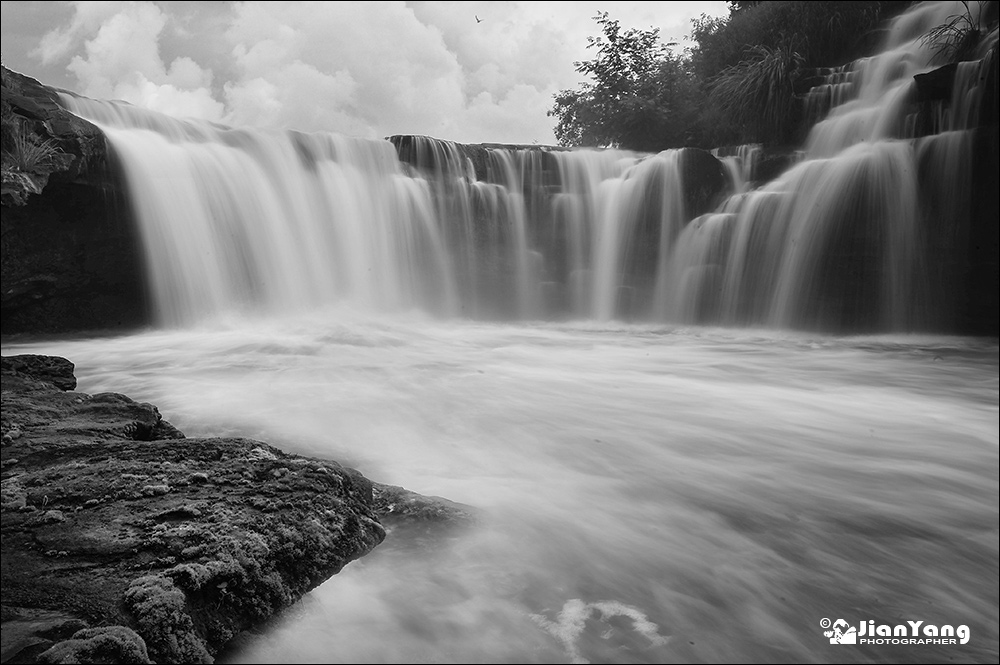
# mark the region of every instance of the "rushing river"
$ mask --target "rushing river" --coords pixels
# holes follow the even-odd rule
[[[765,330],[576,322],[500,324],[330,310],[293,318],[231,321],[183,330],[153,330],[122,337],[4,342],[3,353],[49,353],[72,359],[83,393],[120,392],[157,405],[165,418],[190,436],[249,436],[293,452],[336,459],[374,480],[476,506],[482,523],[431,543],[392,538],[315,590],[264,633],[225,659],[242,663],[508,662],[513,663],[827,662],[997,662],[998,647],[998,348],[996,340],[930,336],[837,337]],[[831,645],[822,620],[892,625],[913,621],[969,628],[965,645]]]

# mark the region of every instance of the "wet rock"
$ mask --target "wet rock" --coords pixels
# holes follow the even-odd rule
[[[480,513],[473,507],[451,501],[442,497],[422,495],[398,486],[373,483],[374,508],[387,532],[385,546],[395,550],[399,555],[406,556],[413,552],[428,552],[439,551],[478,523],[481,517]]]
[[[103,134],[95,125],[72,114],[61,105],[58,91],[42,84],[36,80],[3,67],[0,85],[4,115],[12,123],[4,128],[15,133],[30,145],[50,147],[46,159],[33,159],[26,163],[19,163],[13,170],[27,179],[9,179],[11,169],[5,170],[2,202],[6,205],[24,205],[32,195],[40,193],[50,181],[70,182],[91,177],[107,159],[107,149]],[[27,191],[17,185],[31,183]]]
[[[6,334],[25,332],[58,332],[135,327],[150,320],[137,233],[124,192],[124,183],[100,129],[62,108],[58,90],[2,67],[1,101],[4,117],[4,159],[0,227],[4,239],[0,259],[2,281],[0,329]],[[34,150],[12,150],[13,145],[34,145]],[[32,158],[8,159],[6,155],[19,152]]]
[[[27,378],[47,382],[61,390],[70,391],[76,388],[77,383],[74,371],[75,365],[65,358],[31,354],[25,354],[16,356],[7,356],[0,358],[0,371],[6,374],[20,375]]]
[[[21,434],[2,448],[2,460],[19,459],[0,474],[4,662],[209,662],[231,637],[268,619],[383,541],[386,531],[378,521],[372,483],[356,471],[330,461],[290,455],[267,444],[249,439],[147,438],[161,419],[156,409],[112,392],[93,396],[57,388],[49,370],[69,361],[4,358],[2,378],[4,432],[12,431],[15,422]],[[40,635],[31,611],[74,623],[74,634]],[[267,511],[258,505],[261,498],[269,502]]]
[[[914,76],[916,92],[915,102],[924,102],[938,100],[950,100],[952,94],[958,63],[951,63],[930,71]]]
[[[724,199],[728,192],[728,178],[724,167],[720,160],[707,151],[697,148],[684,148],[681,152],[681,168],[683,173],[682,180],[684,188],[685,209],[686,217],[690,220],[714,209]]]

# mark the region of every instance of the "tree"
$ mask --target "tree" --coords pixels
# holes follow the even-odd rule
[[[673,55],[666,44],[660,43],[659,30],[622,29],[618,21],[611,19],[607,12],[600,12],[593,18],[602,28],[603,36],[588,38],[588,48],[596,49],[598,55],[592,60],[574,63],[576,70],[593,78],[577,90],[564,90],[555,95],[555,103],[548,115],[557,118],[555,133],[561,146],[613,147],[642,151],[655,151],[685,145],[690,138],[689,125],[695,114],[698,88],[689,71],[684,60]]]

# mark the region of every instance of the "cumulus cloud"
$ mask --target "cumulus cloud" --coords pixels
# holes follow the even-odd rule
[[[464,142],[553,143],[552,119],[546,116],[557,91],[580,84],[573,62],[592,55],[584,51],[587,35],[595,34],[593,3],[576,2],[569,11],[563,2],[248,2],[234,3],[136,2],[72,2],[73,16],[45,34],[32,54],[46,66],[63,66],[77,80],[73,89],[90,97],[123,100],[176,116],[192,116],[235,125],[320,130],[374,138],[400,133],[425,134]],[[698,3],[622,3],[626,6],[684,6]]]
[[[403,3],[378,3],[378,11],[373,11],[372,3],[275,3],[246,3],[236,8],[230,29],[226,32],[238,78],[226,87],[231,120],[257,118],[272,124],[310,131],[324,129],[377,137],[397,126],[402,133],[402,127],[407,123],[428,129],[442,112],[451,113],[463,105],[461,86],[462,71],[434,28],[421,24]],[[266,117],[241,106],[251,88],[255,93],[255,103],[272,110]],[[336,123],[347,121],[347,128]]]
[[[214,99],[211,91],[212,73],[201,67],[189,57],[179,56],[166,65],[159,51],[159,38],[168,21],[166,14],[153,3],[99,3],[81,2],[76,4],[76,13],[69,27],[50,31],[43,39],[39,48],[39,54],[43,61],[52,61],[82,47],[83,53],[72,56],[66,68],[76,76],[80,84],[77,91],[84,95],[101,99],[120,99],[154,110],[176,116],[221,120],[224,106]]]
[[[73,17],[68,26],[54,28],[43,35],[37,48],[34,52],[45,64],[50,64],[66,56],[78,47],[81,42],[89,35],[97,31],[105,21],[119,13],[122,3],[118,2],[95,1],[75,3]]]

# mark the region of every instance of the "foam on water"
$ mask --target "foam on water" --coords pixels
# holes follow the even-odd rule
[[[479,526],[430,541],[390,539],[317,589],[244,651],[226,656],[233,662],[668,662],[956,659],[988,661],[997,651],[996,563],[998,556],[998,352],[995,340],[925,336],[828,337],[762,329],[745,330],[601,322],[512,324],[441,321],[421,313],[385,316],[333,309],[278,321],[268,318],[178,330],[154,330],[128,337],[6,345],[3,352],[57,353],[75,360],[82,392],[117,391],[157,405],[164,417],[191,436],[236,435],[261,439],[298,453],[337,459],[375,480],[473,505],[484,512]],[[829,645],[818,623],[824,617],[969,625],[974,639],[965,647],[896,647],[876,652]]]

